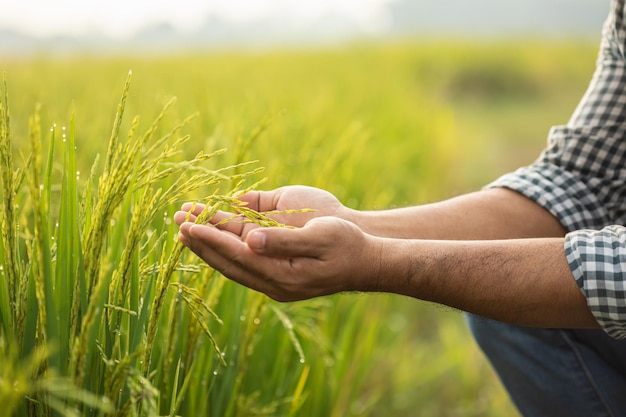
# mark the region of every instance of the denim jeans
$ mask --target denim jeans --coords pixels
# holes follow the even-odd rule
[[[470,328],[478,344],[486,355],[521,414],[525,417],[611,417],[626,416],[626,340],[617,340],[610,337],[601,330],[572,330],[527,328],[510,325],[472,315],[467,315]]]

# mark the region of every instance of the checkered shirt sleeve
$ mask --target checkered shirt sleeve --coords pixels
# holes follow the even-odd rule
[[[547,147],[533,164],[501,177],[486,187],[506,187],[517,191],[538,203],[557,217],[569,232],[565,238],[565,253],[574,277],[587,300],[588,306],[603,329],[614,338],[626,339],[626,228],[622,226],[626,224],[626,30],[624,23],[624,0],[612,0],[610,15],[604,25],[596,70],[588,89],[567,125],[553,127],[549,134]]]

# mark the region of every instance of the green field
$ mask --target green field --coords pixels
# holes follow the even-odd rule
[[[550,125],[566,123],[593,72],[597,48],[594,41],[473,43],[451,42],[354,45],[326,49],[199,53],[162,56],[86,56],[2,58],[0,69],[6,73],[9,113],[3,112],[2,137],[11,139],[13,150],[3,151],[2,241],[0,256],[4,283],[0,288],[0,402],[17,416],[71,415],[294,416],[510,416],[516,413],[465,328],[461,313],[411,299],[388,295],[343,294],[299,303],[281,304],[231,283],[201,265],[186,249],[177,259],[176,228],[170,218],[183,201],[194,200],[233,204],[231,193],[265,179],[260,188],[302,183],[327,189],[352,208],[379,209],[425,203],[475,189],[509,170],[532,162],[542,148]],[[197,190],[188,184],[146,205],[151,196],[197,174],[206,184]],[[177,99],[142,146],[132,149],[172,97]],[[118,105],[130,69],[133,73],[122,119]],[[119,119],[119,144],[108,150],[112,128]],[[204,159],[195,156],[224,148],[226,153]],[[127,186],[121,191],[100,184],[108,182]],[[99,208],[107,198],[113,203],[109,211]],[[114,171],[120,161],[127,163],[127,171]],[[143,163],[153,163],[151,172],[140,171]],[[178,123],[191,115],[196,116],[178,129]],[[97,239],[88,233],[98,229]]]

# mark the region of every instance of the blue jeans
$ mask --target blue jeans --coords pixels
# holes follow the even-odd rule
[[[611,417],[626,416],[626,340],[613,340],[601,330],[572,330],[527,328],[510,325],[472,315],[467,315],[470,328],[477,342],[488,358],[516,406],[524,417]]]

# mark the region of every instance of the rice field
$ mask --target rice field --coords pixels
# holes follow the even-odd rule
[[[324,49],[197,53],[163,56],[86,56],[1,58],[0,68],[5,74],[0,111],[1,226],[0,257],[0,401],[7,416],[494,416],[517,415],[464,326],[462,313],[410,299],[389,295],[342,294],[303,302],[281,304],[227,281],[198,260],[178,243],[172,215],[185,200],[208,203],[212,210],[238,207],[237,194],[247,189],[302,183],[327,189],[352,208],[377,209],[429,202],[478,188],[498,175],[532,161],[542,148],[549,126],[566,122],[594,69],[595,42],[542,43],[534,41],[479,44],[452,42],[355,45]]]

